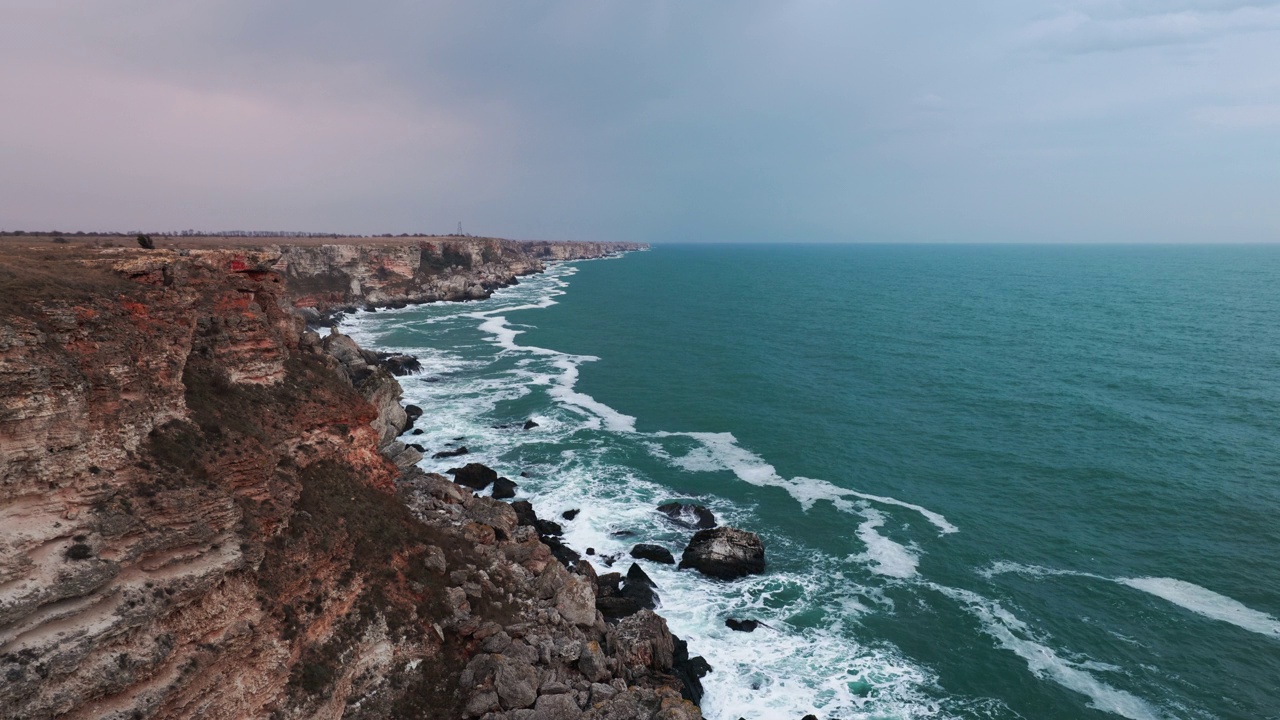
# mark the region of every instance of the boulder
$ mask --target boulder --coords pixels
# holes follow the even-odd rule
[[[670,502],[657,506],[658,511],[676,523],[694,529],[708,529],[716,527],[717,523],[714,514],[703,505]]]
[[[741,619],[729,618],[725,620],[725,625],[734,631],[747,632],[752,632],[760,625],[759,621],[748,619]]]
[[[621,577],[618,573],[608,573],[598,577],[596,606],[606,618],[616,619],[628,617],[642,610],[655,608],[659,599],[655,584],[637,564],[633,563],[627,572],[625,583],[620,585]]]
[[[693,568],[706,575],[725,580],[732,580],[746,575],[763,573],[765,568],[764,545],[757,534],[734,528],[723,527],[696,532],[684,551],[679,565],[680,569]]]
[[[389,355],[381,359],[382,364],[394,375],[399,376],[409,375],[418,372],[422,370],[421,364],[418,359],[408,355]]]
[[[648,609],[644,609],[624,619],[607,634],[608,650],[633,677],[644,674],[648,671],[666,672],[672,669],[675,659],[675,643],[665,620]]]
[[[652,544],[646,544],[642,543],[635,546],[631,549],[630,554],[633,558],[650,560],[656,562],[666,564],[674,564],[675,560],[671,552],[660,546]]]
[[[538,521],[536,514],[530,502],[525,500],[519,500],[511,503],[511,507],[516,513],[519,525],[535,527],[536,528]]]
[[[556,609],[565,620],[576,625],[591,627],[596,621],[595,593],[593,585],[585,578],[571,575],[556,594]]]
[[[504,708],[509,709],[525,708],[532,706],[537,698],[537,690],[539,678],[536,668],[513,659],[501,656],[494,679],[494,687]]]
[[[539,424],[529,418],[523,425],[522,429],[527,430],[534,428],[539,427]]]
[[[418,406],[411,404],[403,406],[407,417],[414,419],[419,418],[423,413],[423,409]]]
[[[454,457],[465,455],[469,453],[468,447],[463,446],[458,448],[449,450],[444,450],[437,452],[432,455],[432,459],[438,459]]]
[[[572,509],[562,512],[562,518],[566,520],[573,520],[580,513],[580,509]]]
[[[689,656],[687,642],[673,634],[674,650],[674,660],[671,672],[682,682],[682,697],[695,704],[699,704],[704,692],[700,680],[708,674],[712,669],[708,662],[701,656]]]
[[[514,497],[517,489],[517,484],[509,479],[504,477],[498,477],[493,484],[492,497],[498,499],[506,499]]]
[[[545,520],[537,520],[534,525],[541,535],[554,536],[563,536],[563,529],[561,525],[553,521]]]
[[[530,719],[534,720],[576,720],[581,717],[582,713],[572,694],[552,694],[539,697],[534,707],[534,712]]]
[[[480,463],[470,463],[460,468],[453,468],[446,471],[449,475],[453,475],[455,482],[477,490],[482,490],[497,479],[498,475],[495,471]]]
[[[552,555],[562,563],[567,566],[575,563],[581,559],[581,555],[562,542],[558,537],[550,536],[543,536],[541,540],[550,550]]]

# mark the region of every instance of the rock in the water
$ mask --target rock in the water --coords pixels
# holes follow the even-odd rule
[[[702,656],[689,657],[687,642],[673,634],[672,638],[674,643],[674,658],[672,673],[682,682],[682,697],[696,704],[700,703],[704,691],[700,680],[713,670],[710,665]]]
[[[562,513],[562,518],[566,520],[572,520],[579,514],[580,510],[578,509],[570,509],[572,510],[567,510]]]
[[[539,426],[540,425],[531,419],[528,419],[523,425],[523,429],[528,430]]]
[[[757,534],[733,528],[723,527],[696,532],[683,553],[679,567],[696,569],[706,575],[726,580],[732,580],[746,575],[763,573],[765,568],[764,545]]]
[[[630,616],[642,610],[655,608],[658,600],[654,583],[638,565],[633,563],[627,573],[625,584],[621,583],[622,577],[617,573],[608,573],[597,577],[597,597],[596,606],[606,618],[616,619]]]
[[[753,632],[760,624],[758,621],[750,619],[741,619],[729,618],[725,620],[725,625],[732,630],[743,632]]]
[[[537,516],[530,502],[526,500],[519,500],[511,503],[511,507],[516,513],[519,525],[536,527],[538,520]]]
[[[469,452],[468,448],[464,446],[451,450],[445,450],[437,452],[432,455],[432,459],[438,459],[454,457],[468,454]]]
[[[515,496],[515,492],[518,487],[516,483],[505,477],[498,477],[493,484],[492,497],[496,499],[507,499]]]
[[[660,505],[656,509],[680,525],[700,530],[714,528],[717,524],[714,514],[703,505],[670,502]]]
[[[405,413],[409,418],[416,419],[423,414],[423,410],[418,406],[410,404],[404,407]]]
[[[563,536],[563,529],[561,525],[553,521],[545,520],[536,520],[534,524],[540,534],[548,536]]]
[[[652,544],[641,543],[636,545],[631,549],[630,554],[633,558],[650,560],[656,562],[667,564],[674,564],[675,562],[673,555],[670,551],[660,546]]]
[[[425,447],[420,444],[416,443],[408,443],[407,447],[411,448],[421,453],[425,453]]]
[[[418,372],[422,369],[420,361],[416,358],[409,355],[388,355],[381,359],[382,364],[394,375],[399,376],[403,376]]]
[[[463,467],[448,469],[447,473],[454,476],[454,481],[458,483],[481,491],[497,479],[498,475],[495,471],[480,463],[469,463]]]
[[[553,556],[566,566],[576,563],[581,557],[578,553],[568,546],[563,543],[558,537],[550,536],[542,536],[541,541],[549,547]]]
[[[420,435],[425,434],[423,430],[419,428],[415,428],[411,433],[413,435]]]

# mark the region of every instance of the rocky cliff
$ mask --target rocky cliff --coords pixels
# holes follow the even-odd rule
[[[428,248],[418,242],[373,250],[348,246],[225,250],[139,251],[71,249],[9,253],[0,272],[0,716],[30,718],[627,718],[696,719],[697,666],[659,617],[637,605],[606,623],[597,596],[617,591],[617,577],[598,578],[589,563],[571,558],[523,511],[412,467],[416,454],[394,439],[411,420],[399,403],[399,385],[379,360],[338,334],[321,341],[292,308],[446,297],[494,287],[541,268],[541,258],[567,258],[624,249],[616,246],[520,246],[478,240]],[[451,246],[471,262],[432,263]]]
[[[287,281],[296,306],[321,309],[395,306],[440,300],[486,299],[494,289],[515,283],[518,277],[542,271],[546,262],[593,258],[645,247],[626,243],[572,243],[524,242],[487,238],[409,238],[381,244],[341,244],[280,246],[280,257],[274,267]]]

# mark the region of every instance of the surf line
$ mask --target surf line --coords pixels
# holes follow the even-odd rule
[[[1229,597],[1192,583],[1174,578],[1158,577],[1128,577],[1112,578],[1091,573],[1004,562],[997,562],[979,574],[989,578],[997,574],[1014,573],[1030,577],[1070,576],[1083,577],[1116,583],[1155,596],[1200,616],[1234,625],[1245,630],[1276,639],[1280,639],[1280,620],[1269,614],[1249,607]]]

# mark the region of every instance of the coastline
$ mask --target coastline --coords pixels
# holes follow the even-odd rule
[[[0,701],[6,715],[74,717],[375,717],[428,716],[454,704],[464,717],[583,717],[691,719],[701,716],[688,698],[687,653],[660,617],[643,607],[607,624],[596,606],[600,579],[588,562],[568,560],[545,519],[413,467],[414,453],[395,439],[412,419],[399,402],[399,383],[378,357],[335,334],[321,340],[291,308],[298,305],[273,248],[250,250],[112,251],[65,258],[81,276],[15,278],[32,304],[0,325],[0,365],[5,391],[0,437],[7,476],[0,502],[7,543],[0,557],[0,653],[7,679]],[[243,691],[224,692],[228,679]]]

